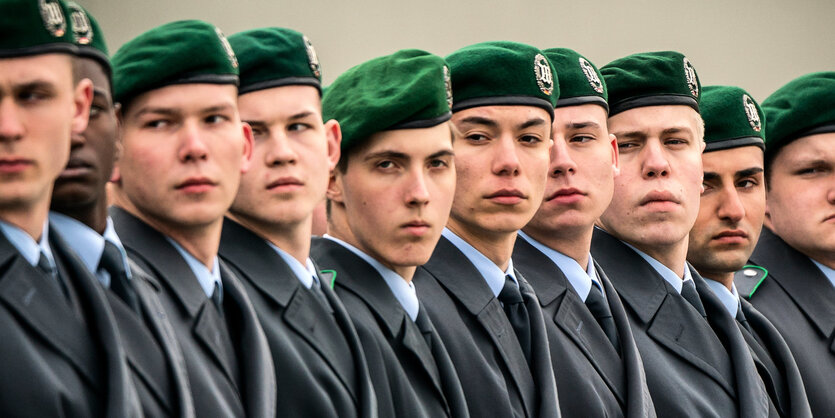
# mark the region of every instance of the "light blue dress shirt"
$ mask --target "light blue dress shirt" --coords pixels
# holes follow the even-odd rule
[[[635,251],[646,261],[679,293],[681,292],[683,281],[692,280],[691,273],[685,261],[684,267],[684,278],[680,277],[674,272],[660,262],[629,244],[625,242],[624,243]]]
[[[733,283],[731,291],[721,283],[705,277],[705,281],[714,294],[717,296],[733,318],[735,318],[738,312],[740,305],[739,297],[735,286]]]
[[[503,271],[492,261],[468,243],[447,228],[443,228],[442,235],[446,238],[461,251],[476,268],[483,277],[496,298],[500,295],[505,283],[505,278],[509,275],[518,287],[518,282],[513,269],[512,259],[509,260],[507,269]]]
[[[108,217],[104,235],[99,234],[88,226],[71,217],[55,212],[50,212],[49,219],[55,229],[65,237],[72,237],[67,241],[73,251],[77,254],[89,271],[94,273],[102,285],[109,288],[111,281],[110,274],[104,269],[99,267],[105,244],[105,241],[111,241],[120,251],[123,263],[127,271],[127,278],[132,278],[128,267],[127,255],[113,225],[112,220]]]
[[[392,270],[386,267],[376,260],[352,245],[335,237],[325,234],[324,238],[329,239],[343,246],[364,260],[376,269],[383,278],[395,297],[412,320],[416,320],[419,310],[419,304],[414,283],[411,281],[408,282],[402,277]]]
[[[597,277],[591,253],[589,256],[587,267],[584,269],[573,259],[543,244],[521,231],[519,231],[519,235],[544,254],[558,266],[581,299],[585,302],[593,284],[599,288],[605,299],[605,292]]]
[[[814,260],[811,261],[821,270],[821,271],[828,279],[833,286],[835,286],[835,269],[830,268]]]
[[[48,240],[48,221],[44,222],[40,241],[36,242],[30,235],[18,227],[4,221],[0,221],[0,230],[30,265],[37,266],[41,253],[44,253],[52,269],[56,269],[56,264]]]
[[[220,300],[222,301],[223,292],[222,283],[219,270],[217,256],[214,257],[212,265],[213,267],[211,272],[206,266],[187,251],[174,240],[166,236],[166,238],[177,250],[186,261],[208,298],[211,298],[215,288],[216,282],[221,293]]]
[[[316,270],[312,262],[309,258],[305,259],[307,264],[303,265],[297,260],[289,254],[272,243],[268,241],[265,242],[276,252],[290,268],[296,277],[302,284],[306,288],[310,290],[314,283],[318,286],[320,286]]]

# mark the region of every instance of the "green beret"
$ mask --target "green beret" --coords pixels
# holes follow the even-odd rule
[[[555,107],[572,106],[586,104],[598,104],[608,111],[608,97],[607,88],[597,67],[576,51],[566,48],[552,48],[543,50],[544,54],[551,62],[559,75],[559,97]]]
[[[239,61],[240,79],[239,94],[286,85],[307,85],[315,87],[321,91],[321,71],[318,58],[312,44],[306,36],[294,30],[282,28],[262,28],[242,32],[229,37],[229,41]]]
[[[410,49],[399,51],[391,55],[380,57],[351,68],[337,78],[327,89],[322,101],[324,120],[336,119],[340,124],[342,132],[341,150],[346,150],[369,138],[374,133],[390,130],[432,127],[449,120],[451,116],[452,95],[450,88],[449,70],[443,58],[421,50]]]
[[[801,137],[822,133],[835,132],[835,72],[820,72],[804,75],[790,82],[776,91],[762,102],[762,107],[767,121],[766,142],[766,152],[770,154],[790,142]]]
[[[234,52],[220,29],[209,23],[197,20],[186,20],[169,23],[150,30],[123,45],[112,57],[114,102],[125,104],[139,95],[148,91],[171,85],[197,83],[222,84],[238,84],[238,65]]]
[[[672,51],[633,54],[616,60],[600,68],[608,89],[610,112],[610,116],[638,107],[664,105],[687,105],[699,112],[700,81],[693,66],[687,58],[680,53]]]
[[[704,152],[715,151],[745,146],[757,146],[764,149],[765,133],[765,119],[761,108],[746,91],[738,87],[730,86],[707,86],[703,88],[700,104],[701,115],[705,125],[705,134],[704,138],[706,145]]]
[[[521,106],[533,106],[545,109],[553,117],[553,109],[559,96],[559,87],[553,67],[542,51],[535,47],[519,43],[504,41],[480,43],[463,48],[446,57],[452,73],[453,112],[475,107],[500,105]]]
[[[110,73],[110,68],[109,53],[103,33],[96,19],[86,10],[74,1],[71,1],[66,4],[70,12],[70,19],[74,41],[78,47],[78,55],[82,57],[91,58],[97,61]]]
[[[0,58],[15,57],[49,53],[65,53],[74,54],[76,50],[67,18],[67,6],[62,0],[0,0]]]

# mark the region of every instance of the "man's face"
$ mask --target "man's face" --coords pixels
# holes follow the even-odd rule
[[[551,125],[550,115],[544,109],[530,106],[482,106],[455,112],[452,118],[457,179],[456,191],[449,223],[450,228],[466,235],[484,236],[496,234],[501,235],[517,231],[530,221],[542,201],[548,171]]]
[[[252,145],[251,131],[247,125],[241,123],[237,108],[237,89],[230,85],[200,84],[185,84],[165,87],[142,94],[131,102],[122,117],[122,139],[123,151],[117,163],[114,176],[119,186],[115,188],[120,201],[126,208],[159,229],[173,229],[178,230],[204,227],[220,221],[235,197],[241,174],[248,166]]]
[[[791,142],[778,151],[770,167],[767,203],[769,221],[773,231],[791,246],[810,257],[830,267],[835,268],[835,133],[825,133],[801,138]]]
[[[699,212],[695,224],[689,234],[688,259],[700,273],[712,278],[741,269],[745,264],[753,251],[759,237],[765,213],[765,185],[763,171],[763,151],[754,145],[704,153],[702,157],[704,174],[704,191],[701,196]]]
[[[117,125],[116,117],[112,100],[109,80],[101,64],[91,59],[80,58],[76,66],[80,77],[90,79],[93,84],[93,98],[88,125],[84,132],[72,135],[69,161],[55,183],[52,198],[52,207],[59,210],[91,206],[105,198],[105,185],[110,178],[115,160]]]
[[[645,251],[650,251],[678,244],[685,240],[698,214],[702,173],[701,155],[704,145],[701,135],[699,115],[689,106],[676,105],[641,107],[625,111],[609,118],[609,131],[616,136],[618,144],[620,172],[615,177],[615,189],[612,202],[600,218],[601,225],[615,236]]]
[[[85,80],[74,86],[71,57],[64,54],[45,54],[28,57],[0,59],[0,211],[15,210],[28,210],[32,205],[40,203],[48,205],[53,183],[67,162],[70,150],[70,137],[73,132],[82,132],[86,126],[90,103],[90,82]]]
[[[350,153],[346,172],[335,171],[335,178],[328,192],[331,204],[344,211],[352,237],[347,237],[350,243],[390,268],[418,266],[427,262],[435,247],[448,218],[455,189],[455,167],[449,125],[445,123],[430,128],[387,131],[372,135],[368,142]]]
[[[319,92],[312,86],[286,86],[247,93],[239,97],[240,117],[252,127],[254,139],[253,159],[249,171],[242,176],[240,188],[230,211],[237,217],[254,226],[267,229],[296,224],[309,220],[315,207],[324,200],[330,173],[339,158],[339,125],[333,120],[323,125]]]
[[[523,230],[535,237],[546,236],[556,233],[566,233],[590,231],[594,223],[611,202],[614,186],[614,174],[617,169],[617,141],[607,133],[607,114],[604,108],[595,104],[583,105],[556,108],[553,129],[554,146],[551,148],[549,174],[542,203],[534,217]]]

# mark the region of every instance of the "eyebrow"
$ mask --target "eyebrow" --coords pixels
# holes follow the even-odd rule
[[[566,123],[564,126],[568,129],[574,130],[587,128],[591,127],[592,128],[600,128],[600,125],[598,123],[591,121],[585,121],[583,122],[574,122]]]
[[[315,114],[311,111],[303,111],[301,112],[293,115],[288,118],[290,120],[296,120],[305,118],[311,116]]]
[[[177,110],[172,108],[154,107],[144,107],[135,113],[134,118],[138,118],[143,116],[147,114],[152,114],[172,116],[178,116],[181,112]]]
[[[454,156],[454,154],[452,150],[446,149],[434,153],[427,157],[427,159],[434,159],[447,156]]]
[[[639,131],[627,131],[629,132],[618,133],[614,133],[614,134],[618,140],[625,139],[632,139],[645,140],[647,136],[645,132]]]
[[[465,118],[460,121],[460,123],[471,124],[484,125],[493,128],[498,128],[499,124],[494,120],[488,118],[477,116],[471,116]]]
[[[740,178],[749,177],[764,171],[762,167],[753,167],[737,171],[733,174],[735,178]],[[704,180],[707,181],[718,179],[721,175],[718,173],[705,171],[703,174]]]
[[[661,134],[662,136],[667,135],[682,133],[686,133],[691,134],[692,130],[688,128],[682,127],[673,127],[662,130]]]
[[[13,86],[13,91],[24,91],[41,88],[48,89],[54,89],[56,88],[54,83],[50,81],[44,80],[35,80],[19,84]]]
[[[377,152],[368,154],[364,158],[365,162],[366,161],[378,158],[385,158],[403,160],[408,160],[409,156],[406,154],[401,152],[390,150],[384,150]]]
[[[545,120],[541,118],[536,118],[527,121],[518,125],[517,128],[519,130],[523,130],[528,128],[542,126],[547,124]]]

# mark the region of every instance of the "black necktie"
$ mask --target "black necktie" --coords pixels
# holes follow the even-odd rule
[[[738,306],[737,312],[736,319],[742,326],[752,334],[754,334],[754,333],[743,312],[741,306]]]
[[[585,302],[586,305],[595,318],[614,347],[616,351],[620,352],[619,340],[614,319],[613,319],[611,311],[601,291],[596,284],[592,283],[591,288]]]
[[[222,299],[222,290],[219,282],[215,280],[214,285],[214,289],[211,298],[212,301],[222,318],[224,312],[223,308]]]
[[[694,284],[693,280],[685,280],[682,284],[681,295],[684,299],[688,301],[699,313],[702,317],[706,318],[706,313],[703,305],[700,299]]]
[[[332,313],[333,311],[321,286],[322,286],[315,278],[311,285],[310,290],[319,302],[327,312]]]
[[[58,274],[56,268],[51,265],[49,261],[44,252],[40,252],[40,255],[37,266],[39,270],[43,272],[50,279],[54,285],[58,286],[61,291],[66,298],[68,302],[71,300],[69,296],[69,292],[65,284]]]
[[[124,263],[121,252],[117,246],[106,239],[105,244],[101,259],[99,264],[99,268],[103,269],[109,273],[110,277],[110,289],[129,307],[136,313],[141,313],[138,298],[128,276],[127,269]]]
[[[419,303],[419,310],[415,322],[419,330],[420,330],[431,351],[432,348],[432,326],[429,318],[425,311],[424,307]]]
[[[530,322],[529,315],[520,291],[513,279],[508,275],[502,290],[497,298],[502,304],[507,317],[515,332],[521,347],[530,365],[531,355],[531,341]]]

